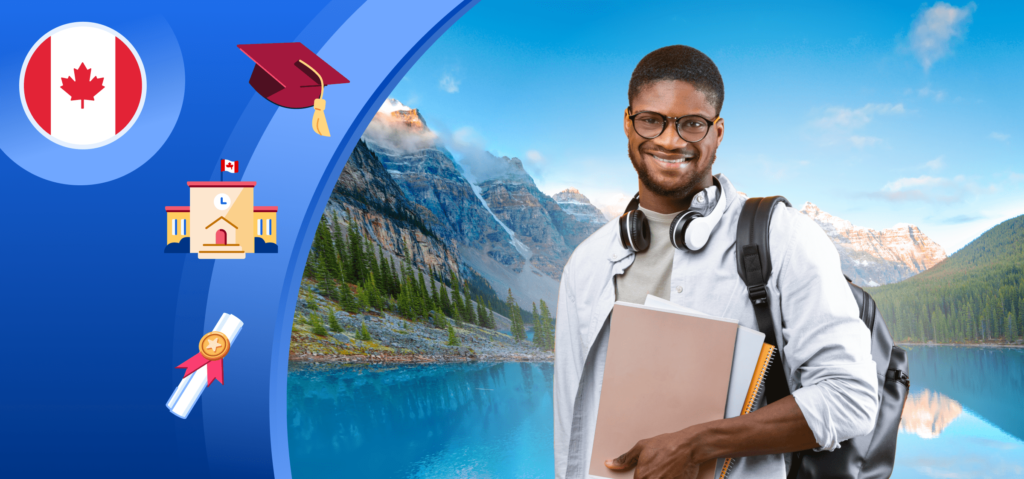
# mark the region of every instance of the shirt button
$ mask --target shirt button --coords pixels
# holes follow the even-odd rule
[[[682,293],[683,291],[683,287],[681,286],[677,286],[676,288],[676,292],[678,293]]]

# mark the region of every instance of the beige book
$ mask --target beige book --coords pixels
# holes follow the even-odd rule
[[[616,472],[605,467],[604,460],[617,457],[631,449],[639,440],[681,430],[687,427],[723,418],[725,409],[738,324],[731,320],[702,318],[660,308],[621,302],[616,302],[611,316],[610,333],[589,474],[614,479],[632,479],[634,471]],[[714,476],[715,460],[701,465],[698,478],[710,479]]]

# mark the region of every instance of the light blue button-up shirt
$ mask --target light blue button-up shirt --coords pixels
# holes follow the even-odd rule
[[[847,439],[869,433],[874,426],[878,403],[876,367],[871,355],[869,332],[859,317],[859,309],[842,274],[837,250],[821,228],[796,210],[780,205],[774,212],[769,233],[769,245],[773,267],[767,286],[775,329],[789,387],[821,449],[832,450]],[[608,322],[615,298],[614,280],[633,263],[634,254],[620,244],[617,221],[610,222],[584,241],[574,252],[563,270],[557,306],[554,384],[554,441],[556,478],[587,478],[597,416],[609,331]],[[726,209],[704,249],[696,253],[674,250],[670,301],[708,314],[735,319],[743,326],[758,330],[754,310],[738,272],[735,256],[735,237],[740,211],[745,200],[727,179],[719,173]],[[729,478],[760,477],[785,478],[787,466],[784,454],[740,458]]]

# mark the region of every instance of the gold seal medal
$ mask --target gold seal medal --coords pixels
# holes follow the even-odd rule
[[[200,340],[199,349],[203,357],[211,361],[222,359],[228,352],[230,348],[230,344],[226,335],[218,331],[213,331],[204,335]]]

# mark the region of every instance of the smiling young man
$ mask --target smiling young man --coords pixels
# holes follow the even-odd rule
[[[745,199],[723,174],[711,175],[716,152],[724,137],[724,121],[719,117],[725,92],[717,66],[706,56],[693,48],[677,45],[650,52],[635,68],[628,89],[629,106],[622,119],[629,157],[639,177],[639,206],[650,226],[650,246],[639,253],[624,245],[614,220],[583,242],[574,252],[563,271],[557,307],[554,400],[556,478],[588,478],[613,302],[618,300],[642,304],[648,293],[708,314],[736,319],[744,326],[757,330],[755,313],[737,269],[734,247],[740,211]],[[668,424],[665,434],[643,440],[617,458],[605,458],[609,470],[635,470],[635,478],[695,478],[700,463],[723,457],[740,457],[729,478],[758,477],[785,478],[788,466],[787,453],[806,449],[833,450],[843,441],[872,431],[878,405],[875,365],[870,352],[869,336],[840,268],[838,254],[823,230],[793,209],[781,206],[774,211],[769,236],[773,273],[766,285],[790,396],[760,407],[749,415],[715,421],[676,431]],[[669,232],[673,217],[689,209],[706,214],[724,201],[722,217],[715,223],[705,246],[696,251],[673,247]]]

